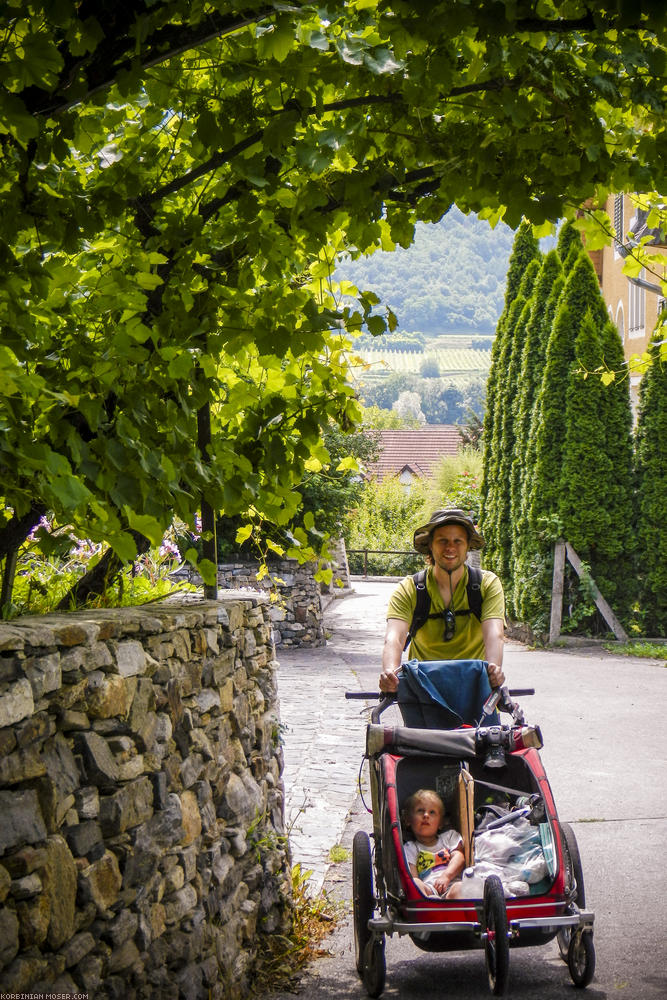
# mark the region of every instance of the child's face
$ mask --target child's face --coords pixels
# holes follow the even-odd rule
[[[437,801],[430,798],[418,799],[410,811],[410,826],[416,837],[424,844],[436,839],[443,819],[443,810]]]

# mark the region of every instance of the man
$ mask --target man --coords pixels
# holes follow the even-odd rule
[[[482,571],[481,592],[481,621],[470,610],[467,589],[469,569],[466,564],[467,552],[485,545],[471,518],[460,509],[451,508],[434,512],[429,522],[414,532],[414,548],[427,557],[426,585],[430,601],[429,618],[410,640],[409,658],[420,660],[451,660],[472,659],[487,660],[489,681],[493,688],[502,685],[505,679],[502,669],[504,638],[504,595],[500,579],[490,571]],[[398,684],[397,674],[417,602],[417,592],[414,578],[410,575],[398,585],[389,602],[380,681],[380,690],[390,692],[396,691]]]

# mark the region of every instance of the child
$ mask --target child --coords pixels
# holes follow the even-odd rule
[[[443,897],[447,895],[454,880],[458,877],[465,866],[463,842],[459,833],[451,828],[445,829],[445,808],[442,800],[436,792],[425,788],[413,793],[404,806],[407,824],[414,839],[405,843],[405,853],[410,872],[418,888],[426,895]]]

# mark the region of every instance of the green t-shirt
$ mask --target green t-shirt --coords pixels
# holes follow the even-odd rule
[[[481,623],[473,614],[456,615],[456,627],[454,637],[446,642],[444,638],[445,625],[444,618],[429,619],[423,627],[418,630],[409,647],[408,654],[410,658],[426,661],[439,660],[486,659]],[[482,601],[482,620],[499,618],[504,620],[505,612],[503,588],[499,579],[492,571],[483,570],[481,587]],[[403,579],[391,596],[388,607],[387,618],[395,618],[411,624],[416,605],[416,589],[413,577],[409,576]],[[426,576],[427,589],[431,601],[430,614],[445,611],[445,606],[433,574],[433,567],[429,567]],[[467,594],[468,566],[455,589],[453,605],[455,611],[469,609]]]

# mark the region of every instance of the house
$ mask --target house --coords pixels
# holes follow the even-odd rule
[[[607,305],[610,317],[617,327],[623,343],[626,360],[633,355],[641,355],[646,349],[660,313],[665,306],[665,299],[660,290],[660,276],[642,271],[635,282],[631,280],[622,272],[628,252],[627,247],[645,235],[652,235],[650,250],[665,253],[665,263],[667,267],[667,248],[665,234],[646,230],[646,212],[638,210],[635,199],[629,194],[610,195],[603,207],[613,222],[616,233],[622,235],[623,246],[617,242],[598,251],[588,251],[597,273],[603,297]],[[638,386],[641,378],[640,374],[631,374],[630,379],[631,400],[635,409],[638,399]]]
[[[455,456],[461,447],[459,428],[455,425],[427,425],[417,429],[386,429],[376,432],[379,436],[379,460],[375,463],[368,463],[367,476],[381,480],[387,477],[396,476],[406,487],[417,478],[431,478],[438,462],[443,456]]]

